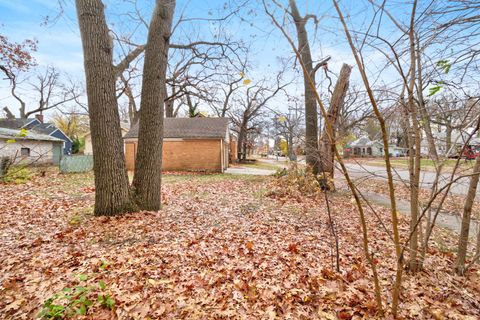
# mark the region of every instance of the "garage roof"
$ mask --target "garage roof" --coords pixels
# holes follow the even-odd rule
[[[180,138],[201,139],[212,138],[221,139],[226,138],[229,119],[227,118],[218,118],[197,117],[193,118],[164,118],[164,138]],[[138,138],[138,123],[137,122],[123,138]]]
[[[22,141],[23,140],[34,140],[43,141],[64,142],[61,139],[44,134],[36,132],[37,131],[27,130],[23,133],[19,130],[14,129],[2,128],[0,126],[0,139],[18,140]]]

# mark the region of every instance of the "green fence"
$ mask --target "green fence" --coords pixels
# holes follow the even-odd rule
[[[60,171],[66,173],[70,173],[85,172],[89,171],[93,169],[93,155],[74,155],[72,156],[63,156],[60,162]]]

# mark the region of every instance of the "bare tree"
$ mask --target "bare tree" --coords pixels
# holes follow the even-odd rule
[[[254,125],[253,121],[259,117],[266,104],[288,85],[287,83],[282,83],[282,72],[280,72],[275,79],[275,83],[273,86],[269,87],[266,80],[260,81],[253,85],[248,86],[244,93],[245,94],[238,94],[236,98],[236,108],[229,113],[233,123],[235,125],[234,129],[238,134],[238,138],[237,142],[239,155],[238,156],[238,160],[245,160],[247,155],[247,136],[249,133],[257,130],[257,126]]]
[[[284,112],[271,110],[275,115],[273,119],[273,128],[275,129],[274,136],[280,136],[284,138],[287,144],[287,155],[290,161],[296,161],[297,159],[295,151],[295,145],[304,144],[303,119],[304,119],[303,110],[304,108],[298,107],[298,99],[294,97],[288,97],[287,101],[289,102],[288,112]]]
[[[329,58],[324,59],[315,64],[312,58],[311,49],[306,26],[309,20],[313,20],[317,25],[318,21],[316,16],[312,14],[301,15],[297,5],[296,0],[289,0],[289,8],[284,8],[278,1],[272,1],[279,7],[283,9],[286,14],[292,19],[296,28],[298,47],[303,62],[305,66],[305,70],[303,70],[304,84],[305,110],[305,124],[306,128],[305,141],[306,161],[316,175],[319,169],[318,164],[318,118],[317,105],[315,97],[314,88],[310,87],[308,78],[315,82],[315,73],[323,66],[325,66]]]

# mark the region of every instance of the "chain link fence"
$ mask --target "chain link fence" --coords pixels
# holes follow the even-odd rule
[[[60,171],[64,173],[72,173],[85,172],[89,171],[93,169],[93,155],[73,155],[69,156],[63,156],[60,162]]]

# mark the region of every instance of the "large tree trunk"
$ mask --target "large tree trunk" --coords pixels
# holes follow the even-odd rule
[[[295,0],[289,0],[292,16],[294,20],[297,32],[298,44],[300,54],[305,66],[306,72],[304,72],[304,84],[305,106],[305,137],[306,143],[305,148],[307,165],[313,170],[314,174],[318,174],[318,116],[315,95],[315,89],[310,86],[308,78],[309,76],[315,84],[315,74],[312,61],[311,52],[308,39],[308,35],[305,26],[307,19],[301,16],[298,10]]]
[[[171,32],[173,14],[175,6],[175,0],[157,0],[149,29],[147,44],[145,50],[145,57],[142,86],[138,146],[133,185],[136,202],[141,210],[159,210],[161,206],[161,177],[163,134],[163,124],[166,69],[168,61],[168,51]]]
[[[479,181],[480,175],[480,155],[478,155],[476,161],[473,171],[476,174],[471,177],[470,183],[466,199],[465,200],[464,209],[462,218],[461,231],[458,247],[458,253],[455,266],[455,270],[458,275],[463,275],[465,270],[465,261],[467,253],[468,241],[470,226],[472,209],[476,195],[476,192]],[[480,234],[479,237],[480,240]]]
[[[338,115],[340,110],[343,106],[349,84],[349,80],[352,68],[348,64],[343,64],[341,69],[340,74],[335,86],[328,111],[328,118],[331,124],[332,132],[328,132],[326,126],[324,127],[320,143],[319,155],[320,159],[320,171],[328,174],[332,179],[334,174],[334,156],[337,122]]]
[[[112,56],[113,52],[112,42],[104,15],[104,6],[100,0],[76,0],[76,5],[84,55],[89,116],[94,157],[95,195],[95,206],[94,211],[95,215],[112,215],[135,210],[135,206],[131,195],[125,163],[117,101],[115,94],[115,79]]]

